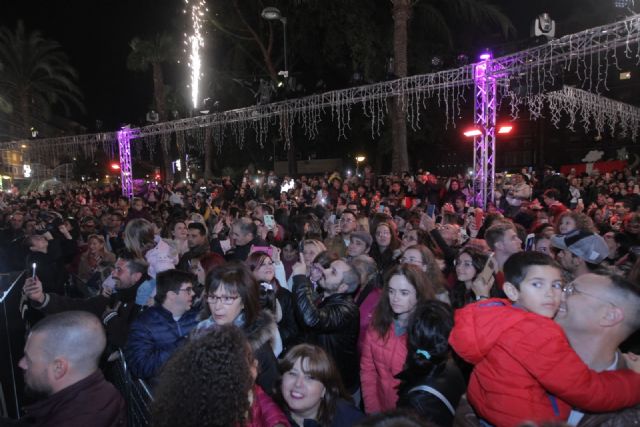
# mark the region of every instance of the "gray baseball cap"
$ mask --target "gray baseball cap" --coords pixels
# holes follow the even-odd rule
[[[576,256],[592,264],[600,264],[609,254],[609,249],[603,237],[595,233],[585,232],[582,231],[575,234],[570,234],[566,236],[558,235],[552,236],[551,241],[553,246],[559,249],[566,249]]]

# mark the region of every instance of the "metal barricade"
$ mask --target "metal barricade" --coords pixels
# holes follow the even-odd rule
[[[116,359],[109,363],[107,377],[121,393],[127,405],[128,423],[128,427],[145,427],[150,425],[150,405],[153,400],[152,394],[146,383],[142,380],[133,378],[127,368],[127,365],[122,350],[118,350]]]

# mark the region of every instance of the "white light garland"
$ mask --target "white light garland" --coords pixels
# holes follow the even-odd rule
[[[359,104],[364,114],[370,121],[371,138],[379,136],[387,114],[387,100],[394,98],[406,113],[408,123],[414,131],[420,129],[421,110],[428,108],[428,100],[434,100],[445,115],[446,125],[454,125],[460,113],[460,103],[472,98],[465,92],[473,86],[473,64],[460,68],[334,91],[268,104],[249,107],[202,116],[154,124],[136,129],[136,137],[131,143],[144,142],[150,150],[158,143],[158,135],[164,151],[168,151],[172,133],[176,133],[181,152],[193,148],[201,151],[203,143],[213,143],[219,151],[224,143],[231,140],[242,147],[246,141],[247,130],[252,130],[260,147],[266,140],[270,129],[276,126],[286,142],[291,137],[294,125],[301,128],[307,138],[312,139],[319,135],[319,124],[328,113],[337,127],[339,138],[346,138],[351,122],[353,107]],[[559,71],[572,72],[579,81],[582,89],[597,93],[606,89],[607,72],[611,64],[618,67],[618,54],[640,61],[640,15],[635,15],[618,22],[566,36],[543,45],[492,60],[494,73],[500,88],[500,95],[510,102],[512,117],[517,118],[520,108],[527,107],[532,118],[541,117],[545,103],[552,107],[552,117],[556,118],[560,110],[575,115],[577,99],[586,100],[588,96],[564,93],[548,94],[556,85]],[[0,149],[18,148],[23,144],[28,143],[31,158],[53,159],[61,153],[92,157],[99,148],[114,152],[117,145],[116,132],[27,141],[0,142]],[[603,113],[597,116],[594,104],[599,98],[594,94],[593,100],[582,112],[582,125],[601,131],[606,126],[613,130],[620,129],[620,135],[637,136],[637,123],[631,113]],[[210,132],[212,142],[202,140]],[[570,100],[560,101],[561,96],[571,96]]]

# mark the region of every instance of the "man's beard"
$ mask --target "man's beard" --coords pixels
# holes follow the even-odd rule
[[[35,401],[43,400],[52,394],[52,391],[49,389],[45,390],[44,388],[42,389],[37,390],[33,388],[25,382],[24,390],[25,396],[26,396]]]

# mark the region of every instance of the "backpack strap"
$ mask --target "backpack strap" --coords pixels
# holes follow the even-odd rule
[[[455,415],[455,410],[453,406],[450,402],[444,395],[434,388],[426,385],[419,385],[409,390],[409,394],[416,391],[420,391],[431,394],[437,398],[448,408],[452,415]]]

